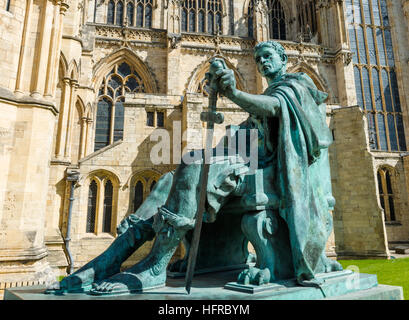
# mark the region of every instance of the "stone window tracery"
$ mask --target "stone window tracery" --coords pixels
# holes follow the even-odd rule
[[[280,0],[267,0],[268,13],[269,33],[271,39],[286,40],[286,25],[285,14],[282,6]]]
[[[140,206],[152,190],[156,183],[159,178],[159,175],[151,171],[146,171],[138,175],[132,180],[134,181],[133,188],[133,212],[135,212]]]
[[[88,190],[88,203],[87,208],[86,229],[86,233],[93,233],[97,234],[101,232],[106,233],[111,233],[112,231],[113,222],[114,186],[112,180],[107,176],[95,176],[91,178]]]
[[[108,3],[107,20],[107,24],[120,25],[120,26],[124,25],[148,28],[152,28],[152,22],[153,0],[130,0],[126,1],[122,0],[110,0]]]
[[[219,0],[184,0],[181,6],[181,28],[182,32],[193,32],[214,34],[222,30],[222,25],[223,11],[222,2]]]
[[[247,12],[247,16],[248,32],[248,37],[253,38],[254,36],[254,0],[250,0]]]
[[[113,186],[111,181],[107,180],[105,184],[104,197],[103,218],[102,217],[103,221],[102,231],[107,233],[111,232],[112,214],[112,210],[113,190]]]
[[[307,42],[311,41],[312,37],[316,34],[317,30],[316,6],[316,0],[299,0],[297,5],[299,32],[303,37],[303,41]]]
[[[92,181],[89,186],[88,197],[87,215],[86,228],[86,232],[89,233],[93,233],[95,230],[96,208],[97,210],[97,195],[98,189],[97,184],[95,180],[92,180]]]
[[[395,151],[407,151],[405,135],[396,74],[392,39],[386,2],[385,0],[346,0],[348,29],[351,49],[353,53],[354,74],[358,105],[363,108],[368,120],[369,138],[369,143],[372,150]]]
[[[385,221],[396,221],[395,199],[393,189],[393,184],[392,179],[393,171],[387,168],[380,168],[377,173],[378,187],[379,194],[381,206],[384,209]]]
[[[123,135],[124,111],[123,105],[125,93],[128,92],[132,93],[145,92],[144,82],[135,70],[130,67],[126,62],[122,62],[122,63],[115,65],[107,76],[103,80],[99,89],[95,131],[94,152],[118,140],[122,139]]]

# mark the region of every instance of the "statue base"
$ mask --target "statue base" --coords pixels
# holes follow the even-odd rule
[[[321,288],[313,287],[303,287],[296,284],[294,280],[281,281],[277,283],[260,286],[251,286],[241,285],[234,282],[239,272],[238,270],[199,275],[194,276],[190,296],[185,291],[183,278],[168,278],[166,286],[156,289],[134,294],[111,296],[95,296],[84,293],[69,293],[61,295],[43,294],[45,286],[18,287],[5,290],[4,300],[221,300],[317,300],[321,299],[354,300],[403,300],[403,287],[383,285],[379,285],[376,275],[357,273],[353,273],[349,271],[344,271],[318,275],[323,281]]]

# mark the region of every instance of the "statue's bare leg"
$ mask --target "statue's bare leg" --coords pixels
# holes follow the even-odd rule
[[[170,260],[187,230],[193,228],[194,224],[193,218],[196,212],[197,198],[199,194],[199,188],[201,165],[197,164],[187,165],[181,164],[176,171],[171,190],[165,205],[159,209],[158,214],[154,216],[155,221],[153,226],[156,232],[156,238],[151,251],[146,258],[130,268],[98,283],[95,283],[90,293],[97,295],[130,293],[162,286],[166,283],[166,269]]]
[[[161,177],[150,194],[136,212],[123,220],[117,229],[118,236],[110,246],[100,255],[86,264],[71,275],[67,276],[59,282],[54,283],[46,289],[46,293],[80,292],[87,291],[91,288],[92,283],[100,281],[120,272],[120,268],[123,262],[136,250],[147,241],[151,241],[154,237],[155,233],[152,227],[153,219],[153,215],[157,212],[157,208],[164,204],[172,184],[173,176],[173,171]]]
[[[166,281],[166,272],[167,266],[172,256],[186,232],[194,227],[194,222],[200,190],[205,187],[200,184],[202,163],[195,163],[187,165],[183,163],[175,171],[172,187],[165,205],[158,210],[153,226],[156,233],[156,239],[151,251],[145,259],[128,269],[94,285],[90,293],[95,295],[118,294],[124,294],[134,292],[138,292],[149,289],[164,286]],[[232,159],[218,158],[210,165],[209,180],[206,191],[208,196],[207,200],[209,205],[208,209],[217,212],[223,204],[238,187],[242,180],[237,177],[245,172],[237,169],[244,166],[241,162],[233,167]],[[209,200],[209,191],[212,196]]]

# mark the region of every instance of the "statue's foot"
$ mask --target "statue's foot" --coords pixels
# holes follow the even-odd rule
[[[311,287],[320,288],[321,286],[324,282],[322,279],[312,278],[314,279],[304,280],[297,279],[297,283],[301,286],[307,287]]]
[[[72,274],[64,278],[60,282],[56,282],[50,285],[44,292],[46,294],[79,293],[88,291],[92,288],[92,284],[96,281],[98,281],[111,276],[120,272],[120,264],[112,261],[108,262],[107,259],[110,258],[103,255],[93,260]]]
[[[326,265],[326,269],[325,271],[326,273],[339,271],[343,271],[343,268],[341,264],[335,260],[329,259],[328,260]]]
[[[58,281],[53,283],[49,286],[47,288],[44,292],[46,294],[55,294],[72,293],[76,293],[85,292],[89,290],[94,280],[94,274],[91,270],[87,269],[71,275],[66,277],[59,282]]]
[[[165,285],[166,279],[166,269],[159,273],[153,268],[147,267],[145,269],[143,265],[138,264],[122,272],[114,275],[98,283],[94,283],[89,293],[93,295],[119,295],[135,293],[162,287]]]
[[[252,284],[255,285],[261,285],[269,283],[271,277],[269,268],[261,269],[254,267],[250,267],[249,269],[245,269],[239,274],[237,282],[246,285]]]

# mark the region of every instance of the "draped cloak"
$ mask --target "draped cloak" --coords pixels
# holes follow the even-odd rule
[[[318,90],[312,80],[305,73],[285,74],[278,82],[274,83],[267,88],[264,94],[277,98],[280,103],[279,111],[276,117],[265,117],[263,121],[268,141],[267,146],[276,155],[272,160],[276,169],[275,180],[275,185],[280,201],[278,212],[285,221],[288,227],[295,275],[300,281],[312,279],[317,272],[324,272],[327,261],[325,254],[325,246],[332,229],[332,217],[330,212],[336,202],[332,196],[328,156],[328,148],[332,142],[332,135],[326,123],[324,102],[327,98],[327,94]]]

